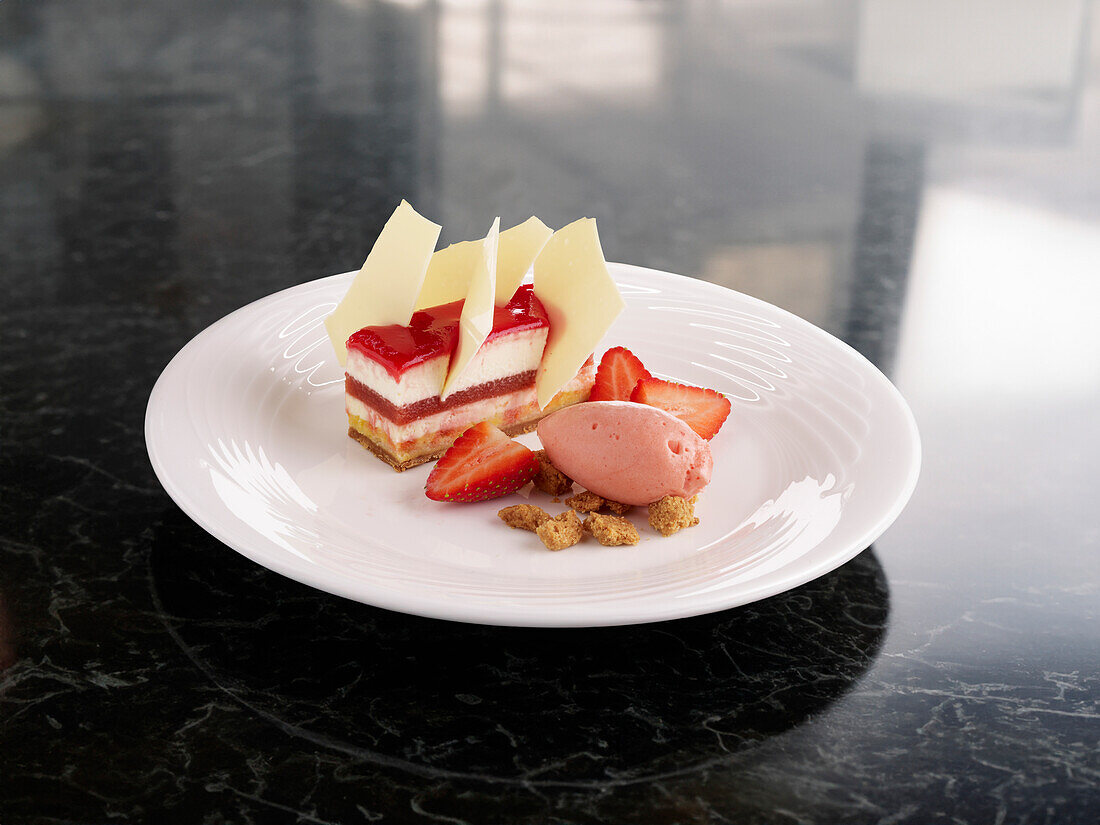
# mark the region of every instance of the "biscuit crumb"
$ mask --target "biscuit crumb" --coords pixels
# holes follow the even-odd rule
[[[603,498],[589,491],[583,491],[572,496],[565,500],[565,504],[577,511],[587,513],[598,511],[604,505],[605,501]]]
[[[663,536],[667,537],[684,528],[693,526],[699,523],[699,519],[694,516],[693,506],[697,497],[690,500],[675,496],[666,496],[648,506],[648,519],[651,526]]]
[[[592,492],[586,490],[565,500],[566,505],[571,507],[579,512],[596,512],[605,508],[620,516],[624,515],[634,508],[630,505],[624,504],[603,498]]]
[[[574,545],[581,541],[584,532],[582,524],[574,510],[568,510],[556,517],[548,519],[539,526],[535,532],[549,550],[558,551]]]
[[[550,461],[544,449],[534,452],[535,456],[539,463],[539,467],[532,480],[536,488],[552,496],[558,496],[570,491],[572,484],[572,480],[558,470]]]
[[[641,541],[638,531],[630,521],[619,516],[590,513],[583,523],[584,529],[595,537],[603,546],[636,545]]]
[[[520,529],[534,532],[542,524],[551,518],[549,514],[538,506],[527,504],[519,504],[501,509],[497,514],[505,524],[514,529]]]

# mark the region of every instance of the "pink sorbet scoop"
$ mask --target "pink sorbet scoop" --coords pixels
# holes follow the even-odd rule
[[[587,489],[606,499],[633,505],[647,505],[667,495],[689,498],[704,488],[710,481],[713,463],[709,445],[682,420],[656,407],[626,401],[599,401],[572,405],[548,416],[538,423],[538,435],[553,465]]]

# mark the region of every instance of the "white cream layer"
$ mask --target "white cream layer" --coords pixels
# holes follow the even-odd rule
[[[364,420],[372,426],[385,432],[392,443],[396,444],[422,438],[432,432],[454,429],[501,416],[509,410],[529,405],[537,410],[537,393],[533,384],[525,388],[498,396],[474,401],[399,425],[382,416],[375,410],[350,395],[346,395],[346,409],[348,413]],[[594,371],[583,368],[580,373],[563,388],[561,392],[576,392],[591,386]]]
[[[384,367],[352,348],[348,353],[346,368],[348,374],[395,406],[400,407],[437,396],[443,385],[450,358],[449,352],[404,371],[396,382]],[[503,334],[485,342],[454,387],[454,392],[536,369],[540,363],[547,336],[547,327]],[[348,396],[349,405],[353,399]]]

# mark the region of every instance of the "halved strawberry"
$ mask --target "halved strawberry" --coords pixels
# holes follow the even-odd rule
[[[592,391],[589,397],[589,401],[630,400],[631,394],[638,381],[652,376],[638,358],[625,347],[614,347],[605,352],[598,367]]]
[[[719,430],[729,414],[731,407],[729,400],[714,390],[674,383],[651,377],[647,377],[638,382],[630,397],[631,401],[661,408],[683,420],[704,439],[711,439]]]
[[[488,422],[482,422],[467,429],[441,457],[427,479],[425,491],[429,498],[437,501],[472,502],[501,497],[517,490],[532,478],[539,465],[533,452]]]

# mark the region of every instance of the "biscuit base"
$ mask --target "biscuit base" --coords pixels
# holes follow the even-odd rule
[[[403,460],[385,450],[366,435],[360,432],[353,427],[349,427],[348,433],[350,437],[398,472],[438,459],[446,452],[450,445],[440,450]],[[505,434],[512,437],[533,431],[545,414],[524,422],[500,428]]]

